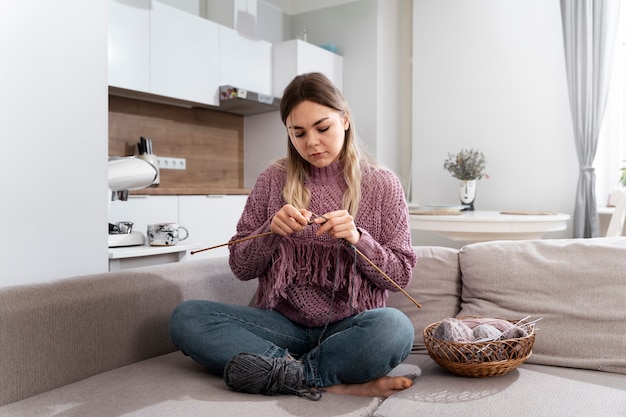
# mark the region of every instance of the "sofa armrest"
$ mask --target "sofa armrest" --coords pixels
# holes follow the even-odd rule
[[[185,299],[207,299],[248,305],[255,291],[257,281],[243,282],[236,279],[230,270],[227,258],[223,257],[140,268],[111,273],[97,274],[32,285],[0,288],[0,373],[3,379],[3,388],[0,392],[0,404],[5,404],[109,370],[175,350],[169,340],[167,327],[170,315],[175,306]]]

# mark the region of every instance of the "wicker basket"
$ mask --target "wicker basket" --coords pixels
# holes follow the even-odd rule
[[[524,362],[531,355],[535,337],[535,329],[533,324],[527,325],[530,330],[528,336],[503,340],[480,342],[451,342],[432,338],[435,331],[441,321],[428,325],[423,332],[425,343],[429,354],[436,363],[446,370],[454,374],[469,377],[483,377],[503,375],[514,369]],[[516,323],[520,320],[514,321],[508,320],[512,323]]]

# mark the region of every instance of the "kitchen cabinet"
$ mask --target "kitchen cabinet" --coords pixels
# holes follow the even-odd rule
[[[154,0],[109,0],[110,9],[109,28],[109,78],[110,94],[169,104],[184,105],[214,106],[215,110],[245,115],[258,113],[255,109],[239,112],[230,108],[220,109],[219,90],[220,85],[228,85],[265,96],[272,96],[272,44],[266,41],[247,38],[235,30]],[[260,106],[260,112],[268,110]]]
[[[207,196],[180,196],[180,221],[190,232],[190,239],[200,244],[202,248],[218,245],[228,242],[236,232],[236,226],[247,200],[247,195],[211,195]],[[228,247],[224,246],[209,251],[201,252],[188,256],[190,260],[223,256],[228,256]]]
[[[265,95],[272,96],[272,44],[266,41],[247,38],[240,34],[236,30],[223,26],[219,26],[219,41],[220,45],[219,62],[219,85],[229,85]]]
[[[282,97],[284,89],[295,76],[303,73],[312,72],[320,72],[327,76],[341,91],[343,87],[343,58],[339,55],[317,46],[298,39],[273,44],[273,95],[277,97]]]
[[[116,200],[109,203],[109,223],[115,223],[125,221],[134,222],[132,231],[141,232],[145,236],[148,224],[174,222],[178,222],[178,196],[135,195],[130,195],[127,201]]]
[[[113,223],[120,221],[134,221],[133,231],[138,231],[145,235],[148,224],[154,223],[175,222],[187,228],[189,232],[189,238],[175,246],[182,248],[188,248],[184,245],[194,244],[194,249],[213,246],[228,242],[236,232],[236,226],[247,200],[247,195],[215,195],[147,196],[131,195],[127,201],[116,201],[111,203],[110,216],[109,221]],[[223,247],[191,255],[184,256],[184,260],[191,260],[228,255],[228,247]],[[129,252],[141,257],[156,255],[154,248],[146,254],[134,254],[136,250],[150,249],[150,247],[136,247],[136,249],[118,248],[109,250],[116,255],[116,259],[122,257],[126,258]],[[176,254],[174,248],[167,251],[170,257],[183,259],[182,254]],[[126,259],[124,263],[129,264],[133,259]],[[151,260],[156,261],[157,257]]]
[[[142,92],[150,92],[150,12],[151,0],[109,0],[108,63],[108,80],[109,86]]]
[[[152,2],[152,9],[150,17],[150,93],[158,95],[188,101],[212,105],[219,105],[218,91],[219,87],[219,25],[213,22],[158,2]]]

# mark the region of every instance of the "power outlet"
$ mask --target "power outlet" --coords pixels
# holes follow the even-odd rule
[[[157,156],[159,170],[167,169],[178,170],[186,170],[186,158],[181,158],[167,157]]]

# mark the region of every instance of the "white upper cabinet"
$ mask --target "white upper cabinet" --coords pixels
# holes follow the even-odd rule
[[[317,46],[301,40],[290,40],[273,45],[273,95],[277,97],[282,97],[284,89],[295,76],[301,74],[311,72],[320,72],[327,76],[340,90],[343,88],[343,58],[339,55]]]
[[[220,25],[219,81],[220,85],[229,85],[265,95],[272,95],[272,44],[266,41],[250,39],[240,34],[236,30]]]
[[[228,85],[264,96],[282,96],[282,91],[291,78],[298,73],[314,70],[325,72],[341,86],[341,57],[308,43],[292,41],[279,44],[282,65],[276,66],[276,55],[273,59],[273,46],[270,42],[249,38],[235,30],[154,0],[109,0],[109,86],[126,90],[122,94],[132,96],[132,92],[139,92],[142,99],[167,100],[219,106],[219,86]],[[275,83],[277,78],[282,80],[277,89]],[[254,114],[254,110],[237,114]],[[273,68],[277,68],[278,74],[273,74]],[[223,111],[235,111],[223,107]],[[113,89],[113,94],[121,93]]]
[[[109,5],[108,63],[109,72],[108,77],[108,82],[110,86],[143,92],[150,92],[150,0],[110,0]]]
[[[177,99],[212,105],[219,105],[219,25],[210,21],[158,2],[153,2],[151,17],[150,40],[150,54],[151,93]]]

